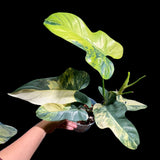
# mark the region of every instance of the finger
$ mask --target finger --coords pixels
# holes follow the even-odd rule
[[[67,120],[65,121],[67,122],[66,126],[71,126],[69,127],[77,128],[77,126],[76,122],[71,121]]]
[[[68,130],[74,130],[75,128],[70,126],[66,126],[65,129]]]
[[[70,130],[75,130],[73,129],[77,128],[77,124],[74,122],[67,120],[63,120],[63,123],[57,128],[60,128]]]

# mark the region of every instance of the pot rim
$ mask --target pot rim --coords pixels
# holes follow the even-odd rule
[[[90,126],[94,124],[95,122],[94,121],[88,124],[82,124],[79,122],[77,122],[75,123],[79,126]]]

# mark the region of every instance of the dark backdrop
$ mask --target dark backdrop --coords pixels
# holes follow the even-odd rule
[[[115,72],[111,79],[105,82],[107,90],[114,90],[119,89],[127,75],[128,70],[131,72],[131,82],[144,75],[148,76],[133,87],[135,93],[126,96],[126,98],[134,99],[148,105],[148,109],[135,112],[131,112],[126,114],[136,127],[140,135],[141,143],[136,151],[132,151],[124,147],[115,137],[109,129],[101,130],[94,125],[89,131],[83,134],[61,130],[57,130],[52,134],[47,136],[35,154],[32,159],[41,160],[45,155],[45,159],[53,159],[64,156],[67,158],[83,158],[87,156],[91,158],[95,156],[106,158],[117,155],[121,158],[125,158],[152,155],[150,151],[154,151],[157,140],[156,134],[158,125],[156,125],[157,117],[153,114],[153,110],[157,107],[156,100],[156,93],[158,85],[157,80],[158,63],[156,63],[159,57],[156,49],[156,37],[158,33],[156,31],[156,17],[157,13],[156,4],[147,2],[139,2],[133,1],[123,3],[114,1],[112,2],[108,1],[70,1],[61,2],[47,1],[38,1],[30,2],[28,1],[3,3],[1,12],[1,58],[0,69],[1,73],[0,94],[1,106],[0,115],[0,121],[18,128],[18,134],[5,144],[0,146],[0,149],[10,144],[19,137],[40,120],[35,116],[35,112],[38,106],[33,105],[27,102],[7,96],[7,93],[11,92],[21,85],[34,79],[56,76],[60,75],[63,71],[69,67],[86,71],[90,74],[91,80],[90,84],[83,92],[97,101],[102,101],[96,86],[101,85],[101,79],[97,71],[95,71],[84,61],[85,52],[51,33],[43,25],[44,19],[53,13],[61,11],[73,13],[82,18],[89,28],[93,31],[101,30],[105,32],[114,39],[122,44],[124,48],[124,55],[122,59],[118,60],[111,59],[115,66]]]

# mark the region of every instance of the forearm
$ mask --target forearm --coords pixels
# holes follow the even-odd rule
[[[32,156],[44,138],[46,134],[46,131],[42,128],[40,127],[42,122],[40,122],[40,123],[33,127],[29,130],[22,136],[13,143],[6,148],[1,151],[0,153],[0,157],[4,160],[14,160],[12,159],[21,160],[30,160]]]
[[[42,120],[42,121],[37,124],[29,130],[22,136],[10,145],[1,151],[0,152],[0,158],[2,158],[4,160],[30,160],[32,156],[42,141],[46,135],[47,133],[51,133],[57,128],[61,128],[69,130],[73,130],[77,127],[76,123],[66,120],[61,121],[57,121],[51,122]]]

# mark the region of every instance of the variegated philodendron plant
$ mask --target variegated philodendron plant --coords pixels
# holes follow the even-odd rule
[[[95,103],[93,107],[92,104],[91,99],[85,94],[80,91],[87,87],[90,81],[90,78],[87,72],[83,71],[79,71],[72,68],[68,68],[64,73],[56,77],[45,78],[41,79],[37,79],[25,84],[8,95],[19,98],[40,106],[36,112],[37,117],[49,121],[55,121],[67,119],[73,121],[86,121],[89,116],[88,112],[92,112],[97,126],[102,129],[106,128],[110,128],[118,139],[127,147],[131,149],[136,149],[140,142],[138,133],[135,127],[125,116],[126,111],[136,111],[141,109],[145,109],[147,106],[134,100],[130,100],[122,97],[122,95],[126,94],[131,92],[124,92],[124,90],[133,85],[146,76],[140,78],[136,81],[130,84],[129,83],[130,74],[128,71],[128,75],[125,81],[119,91],[108,91],[105,89],[104,80],[110,79],[114,71],[114,67],[113,63],[109,60],[108,56],[116,59],[120,59],[123,54],[123,47],[117,42],[110,37],[102,31],[94,32],[96,33],[91,32],[84,22],[80,18],[73,14],[69,13],[65,13],[59,12],[51,15],[44,21],[44,25],[53,33],[58,36],[59,36],[86,51],[86,55],[85,59],[92,67],[98,71],[102,78],[102,87],[98,87],[99,92],[102,94],[104,100],[103,103]],[[88,105],[88,110],[84,110],[84,105]]]

